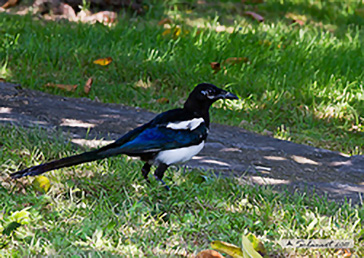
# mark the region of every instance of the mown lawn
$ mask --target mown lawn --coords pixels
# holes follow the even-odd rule
[[[52,186],[48,193],[39,192],[32,184],[33,178],[22,179],[17,182],[10,181],[7,175],[20,167],[33,165],[45,160],[62,157],[76,152],[73,146],[58,132],[52,132],[51,139],[43,129],[28,130],[5,126],[0,126],[1,165],[0,210],[0,256],[24,257],[31,255],[70,257],[163,257],[191,255],[209,247],[212,240],[221,240],[241,246],[241,234],[253,233],[263,242],[269,256],[282,257],[289,254],[300,255],[318,255],[325,258],[338,252],[334,249],[323,249],[317,252],[315,249],[283,250],[278,242],[283,239],[355,239],[355,248],[350,251],[360,257],[364,256],[363,243],[364,230],[362,219],[364,215],[364,208],[347,203],[341,204],[330,202],[317,196],[293,195],[287,191],[277,192],[268,187],[253,185],[241,179],[218,178],[212,174],[199,171],[183,171],[175,168],[168,170],[166,180],[171,186],[171,191],[167,192],[164,187],[153,181],[151,187],[146,184],[140,172],[141,163],[124,157],[117,157],[48,173]],[[9,229],[11,222],[19,222],[19,226],[14,232]]]
[[[272,1],[262,4],[248,5],[247,9],[238,1],[231,3],[211,1],[204,5],[189,1],[184,2],[174,1],[167,5],[152,1],[145,6],[146,12],[145,16],[134,16],[127,13],[121,15],[118,23],[113,28],[98,24],[93,26],[66,22],[49,22],[36,20],[29,16],[22,17],[0,14],[1,49],[0,54],[1,77],[29,88],[77,97],[83,95],[83,85],[90,76],[95,79],[89,98],[113,102],[146,108],[157,112],[180,106],[194,85],[201,82],[210,82],[229,89],[241,97],[239,102],[218,103],[213,111],[214,121],[234,125],[239,125],[259,133],[267,130],[277,137],[351,154],[360,154],[363,150],[363,121],[364,107],[363,82],[363,29],[364,19],[360,14],[364,13],[361,1],[318,1],[310,0]],[[65,93],[60,90],[45,88],[46,83],[76,84],[80,85],[75,93]],[[266,19],[263,24],[242,15],[245,10],[253,10],[263,15]],[[172,34],[162,35],[166,29],[158,25],[159,21],[168,16],[172,22]],[[94,59],[112,57],[113,61],[109,66],[103,67],[92,63]],[[210,62],[220,62],[222,70],[216,72],[211,69]],[[239,64],[222,62],[230,57],[243,58]],[[292,18],[306,20],[304,25],[292,24]],[[175,26],[180,28],[179,35],[175,35]],[[163,97],[170,101],[158,101]]]
[[[64,21],[55,22],[40,20],[30,16],[16,16],[0,13],[0,77],[28,88],[74,97],[86,97],[82,87],[89,77],[95,79],[88,98],[140,107],[158,112],[181,106],[191,89],[199,82],[210,82],[230,90],[241,97],[240,101],[217,103],[211,111],[214,122],[240,126],[259,133],[272,133],[275,137],[352,154],[360,154],[364,151],[363,129],[364,102],[363,85],[363,44],[364,6],[361,1],[271,0],[264,3],[243,5],[240,1],[209,1],[205,4],[199,4],[195,1],[148,1],[142,17],[123,12],[115,26],[77,24]],[[330,203],[323,198],[274,191],[270,188],[254,186],[239,179],[218,178],[200,171],[184,173],[178,169],[169,169],[167,181],[174,182],[169,193],[155,183],[148,187],[140,174],[141,163],[120,157],[48,173],[53,186],[47,194],[37,192],[31,185],[31,178],[14,182],[8,181],[7,175],[19,168],[78,152],[57,131],[50,135],[38,129],[32,130],[2,126],[0,130],[0,209],[0,255],[22,257],[29,255],[44,255],[105,257],[118,256],[160,256],[192,254],[209,247],[210,241],[217,239],[240,245],[242,233],[252,232],[262,239],[270,255],[275,256],[291,253],[280,247],[279,240],[285,238],[354,239],[356,247],[350,251],[363,258],[364,210],[362,206]],[[46,83],[80,84],[75,93],[45,87]],[[293,251],[297,255],[318,255],[327,258],[337,250],[304,250]],[[266,19],[260,23],[242,14],[247,10],[257,12]],[[8,228],[23,208],[21,224],[14,232]],[[95,65],[93,60],[112,56],[113,62],[107,66]],[[158,22],[167,17],[172,21],[170,34]],[[220,71],[211,69],[211,62],[220,62]],[[292,22],[292,17],[304,21],[303,26]],[[227,62],[227,58],[235,58],[241,62]]]

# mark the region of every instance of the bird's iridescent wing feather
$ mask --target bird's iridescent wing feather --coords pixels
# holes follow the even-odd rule
[[[123,153],[127,154],[144,153],[173,149],[180,148],[201,143],[201,141],[205,140],[207,135],[207,128],[202,124],[193,131],[187,130],[174,130],[169,128],[163,127],[158,127],[148,128],[139,134],[137,137],[121,146],[120,147]]]

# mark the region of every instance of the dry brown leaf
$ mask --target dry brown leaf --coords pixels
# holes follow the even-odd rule
[[[164,97],[157,99],[156,102],[162,104],[169,103],[169,99],[168,99]]]
[[[204,250],[200,252],[196,255],[196,257],[194,258],[226,258],[223,256],[218,252],[214,250]]]
[[[92,15],[92,12],[91,11],[86,9],[84,9],[80,10],[77,14],[77,19],[82,22],[87,22],[88,17]]]
[[[221,64],[218,62],[211,62],[210,64],[211,68],[215,71],[215,73],[221,70]]]
[[[78,19],[79,19],[83,22],[90,23],[92,24],[97,22],[102,23],[105,25],[111,25],[116,22],[117,17],[117,13],[116,12],[108,11],[102,11],[95,14],[92,14],[84,12],[83,13],[78,15]]]
[[[3,78],[0,78],[0,82],[5,82],[7,81]]]
[[[97,15],[101,17],[102,17],[102,21],[98,21],[106,25],[108,24],[112,24],[116,22],[117,14],[116,12],[107,11],[104,11],[100,12],[94,15]]]
[[[343,258],[350,258],[352,255],[353,254],[349,251],[351,250],[345,249],[344,253]]]
[[[18,0],[9,0],[2,6],[0,7],[6,9],[14,6],[18,3]]]
[[[247,11],[243,13],[247,16],[249,16],[256,20],[260,22],[263,22],[264,21],[264,17],[254,12],[248,11]]]
[[[62,15],[66,16],[69,20],[75,21],[77,17],[75,12],[73,8],[69,5],[64,3],[60,3],[59,8],[58,8]]]
[[[237,64],[241,62],[245,62],[248,63],[249,61],[249,59],[245,57],[230,57],[220,63],[221,62],[211,62],[210,65],[211,67],[214,72],[215,73],[219,72],[222,69],[224,69],[226,73],[226,68],[226,67],[222,65],[233,65]]]
[[[167,24],[172,24],[172,22],[169,18],[165,18],[161,20],[158,22],[159,27],[160,26]]]
[[[306,23],[302,20],[296,19],[298,20],[292,20],[292,23],[296,23],[302,26]]]
[[[351,249],[339,249],[335,254],[339,257],[348,258],[352,256],[352,254],[350,250]]]
[[[89,94],[89,92],[90,92],[93,81],[93,79],[94,78],[90,77],[85,84],[84,88],[84,92],[87,94]]]
[[[307,18],[306,16],[293,13],[287,13],[285,16],[286,18],[291,20],[293,22],[291,23],[296,23],[302,26],[303,25],[307,22]]]
[[[99,59],[93,61],[94,64],[97,64],[102,66],[106,66],[108,65],[113,61],[111,57],[108,57]]]
[[[62,89],[62,90],[74,92],[77,89],[78,85],[74,85],[58,84],[52,83],[49,83],[45,84],[45,87],[50,87]]]

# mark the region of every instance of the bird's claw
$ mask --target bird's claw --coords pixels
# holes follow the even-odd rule
[[[154,175],[157,181],[161,182],[164,187],[167,191],[170,191],[170,189],[168,185],[161,179],[157,176],[155,175]]]

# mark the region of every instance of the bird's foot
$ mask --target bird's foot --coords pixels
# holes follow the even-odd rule
[[[143,176],[147,182],[149,185],[150,183],[150,179],[149,181],[148,175],[150,171],[151,165],[149,163],[145,163],[144,166],[143,166],[141,171]]]
[[[148,177],[145,177],[145,179],[148,185],[152,184],[151,183]]]
[[[167,191],[171,190],[170,189],[169,187],[162,179],[155,175],[156,180],[162,183],[162,184]]]

